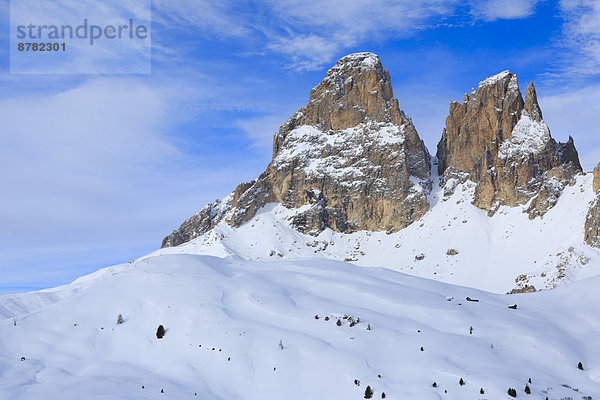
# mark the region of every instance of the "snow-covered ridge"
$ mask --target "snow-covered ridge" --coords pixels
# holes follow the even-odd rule
[[[478,88],[481,88],[485,86],[489,86],[494,84],[499,81],[503,80],[505,78],[510,74],[510,70],[506,70],[494,75],[489,77],[478,84]]]
[[[212,230],[181,246],[162,249],[152,254],[207,254],[223,257],[232,256],[255,260],[322,258],[342,260],[369,267],[384,267],[410,274],[499,293],[505,293],[525,285],[533,285],[538,289],[550,289],[564,283],[600,274],[600,253],[583,242],[583,228],[588,205],[594,198],[591,174],[577,176],[574,186],[566,186],[556,205],[542,218],[531,220],[525,212],[527,206],[513,207],[501,206],[493,217],[471,204],[475,185],[470,180],[461,185],[458,180],[449,179],[444,187],[435,190],[428,196],[432,208],[421,220],[395,233],[361,231],[350,234],[343,234],[327,229],[316,236],[301,234],[289,222],[302,210],[289,209],[277,204],[272,204],[260,210],[254,218],[236,229],[222,222]],[[416,191],[423,184],[416,179],[412,181]]]

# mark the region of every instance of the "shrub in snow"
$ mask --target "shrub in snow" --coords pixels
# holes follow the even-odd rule
[[[342,325],[341,320],[338,319],[336,323],[336,324],[338,327]]]
[[[435,387],[433,388],[437,387],[437,383],[435,382],[433,382],[432,387]]]
[[[583,370],[584,370],[584,368],[582,362],[579,362],[578,365],[578,369]]]
[[[327,317],[329,316],[325,317],[325,321],[329,321],[329,317]]]
[[[281,339],[279,343],[279,347],[282,351],[284,348],[284,346]]]
[[[13,317],[13,326],[17,326],[16,317]]]
[[[369,399],[373,397],[373,392],[369,385],[367,386],[365,390],[364,398],[367,399]]]
[[[513,398],[517,396],[517,394],[516,389],[512,388],[509,388],[507,392],[509,396],[513,397]]]
[[[526,385],[524,390],[526,394],[531,394],[531,390],[529,386],[527,385]]]
[[[381,397],[383,399],[387,398],[386,397],[386,396],[385,392],[382,392]]]
[[[123,316],[120,314],[119,313],[117,320],[117,324],[123,324],[124,322]]]
[[[366,329],[367,330],[371,330],[371,327],[369,323]]]
[[[356,386],[360,386],[360,382],[357,378],[356,380],[355,378],[354,383]]]
[[[462,379],[464,378],[460,378],[459,383],[460,386],[464,386],[465,384],[464,380]]]
[[[450,248],[452,249],[448,249],[446,254],[450,256],[453,256],[458,254],[458,251],[454,250],[456,249]]]
[[[532,382],[531,378],[528,378],[528,383],[532,383]]]
[[[483,388],[480,388],[480,394],[484,395],[483,394],[485,393]]]
[[[317,313],[317,316],[316,314],[314,318],[318,320],[319,319],[319,315]]]
[[[159,325],[159,326],[156,332],[156,336],[158,339],[162,339],[163,338],[165,334],[165,330],[163,326],[164,325]]]
[[[420,347],[420,351],[424,351],[424,347]]]

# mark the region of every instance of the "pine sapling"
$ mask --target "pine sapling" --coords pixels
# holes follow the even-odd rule
[[[282,350],[284,350],[284,346],[282,342],[282,340],[280,340],[279,344],[279,348]]]
[[[163,338],[165,334],[165,330],[163,326],[164,325],[159,325],[159,326],[156,332],[156,336],[158,339],[162,339]]]
[[[119,314],[117,320],[117,324],[123,324],[124,322],[124,320],[122,314]]]
[[[365,390],[364,398],[367,399],[371,399],[373,396],[373,392],[370,386],[367,386]]]

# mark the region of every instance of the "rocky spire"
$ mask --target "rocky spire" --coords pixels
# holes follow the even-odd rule
[[[355,53],[342,58],[327,72],[323,81],[312,89],[308,103],[284,123],[274,137],[272,161],[264,173],[254,181],[240,185],[226,198],[205,207],[183,223],[181,227],[163,240],[163,247],[181,244],[209,230],[222,220],[236,227],[254,217],[257,211],[266,204],[275,202],[297,211],[291,221],[299,231],[315,235],[327,227],[343,233],[359,230],[398,230],[417,220],[430,209],[427,196],[431,188],[429,154],[411,121],[398,107],[398,102],[393,96],[389,72],[383,68],[378,56],[372,53]]]
[[[600,163],[593,169],[593,190],[596,195],[589,208],[586,217],[584,228],[584,239],[587,244],[593,247],[600,248],[600,171]]]
[[[527,88],[525,98],[525,109],[528,113],[532,120],[539,122],[543,119],[541,110],[538,103],[536,91],[533,82],[530,82]]]
[[[543,120],[534,86],[530,84],[526,93],[526,102],[522,99],[516,75],[504,71],[479,83],[478,89],[465,96],[462,104],[454,102],[450,103],[450,110],[437,151],[438,170],[444,182],[451,178],[456,178],[462,181],[469,179],[477,184],[473,203],[493,214],[500,205],[514,206],[529,203],[527,211],[531,218],[542,215],[555,204],[562,189],[581,168],[572,138],[566,143],[556,143],[552,138],[548,127]]]

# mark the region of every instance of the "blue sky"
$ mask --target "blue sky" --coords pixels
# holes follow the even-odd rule
[[[357,51],[375,51],[390,72],[396,97],[433,154],[441,134],[450,99],[460,101],[464,94],[486,77],[507,69],[517,74],[523,91],[530,80],[535,82],[544,117],[557,141],[573,135],[585,170],[590,170],[600,159],[600,138],[597,120],[600,110],[600,0],[537,1],[533,0],[450,1],[432,0],[380,1],[353,0],[324,2],[319,0],[215,1],[155,0],[152,5],[152,73],[148,75],[10,75],[9,3],[1,0],[0,67],[0,188],[0,292],[28,290],[60,285],[102,267],[136,258],[159,247],[161,239],[201,206],[230,192],[238,183],[256,178],[270,161],[272,136],[280,124],[307,101],[309,93],[340,56]]]

